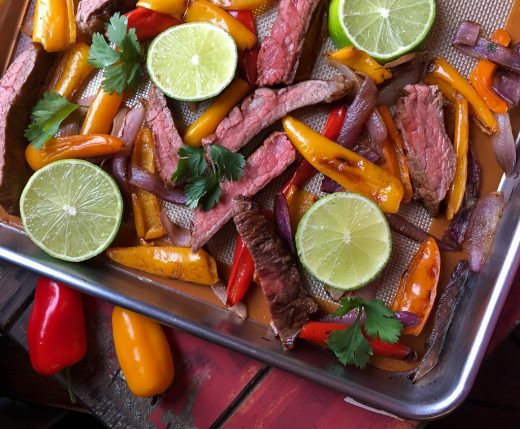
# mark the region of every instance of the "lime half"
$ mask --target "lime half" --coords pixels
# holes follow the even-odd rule
[[[22,221],[26,232],[33,242],[50,255],[63,260],[77,262],[89,259],[104,251],[113,240],[119,228],[122,216],[123,204],[120,192],[115,182],[104,170],[89,162],[81,160],[62,160],[50,164],[35,172],[26,185],[21,196],[20,207]]]
[[[147,56],[147,66],[149,74],[152,80],[159,89],[172,98],[185,101],[196,101],[210,98],[218,94],[230,83],[234,76],[237,63],[237,48],[234,40],[228,32],[210,23],[197,22],[184,24],[170,28],[155,38],[149,48]]]
[[[365,197],[355,193],[342,192],[329,195],[317,201],[305,214],[299,224],[296,235],[296,245],[299,258],[304,267],[315,277],[329,286],[345,290],[352,290],[364,286],[376,277],[388,262],[391,252],[391,233],[385,217],[379,207],[373,202]]]
[[[333,0],[330,5],[329,16],[329,31],[332,38],[338,46],[352,45],[359,49],[363,50],[376,59],[382,61],[388,61],[404,54],[416,48],[427,36],[435,20],[436,8],[435,0]]]

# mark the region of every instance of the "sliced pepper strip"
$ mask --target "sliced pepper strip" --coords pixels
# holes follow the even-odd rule
[[[444,97],[453,105],[455,104],[458,96],[458,93],[449,83],[442,79],[431,75],[425,75],[424,82],[428,85],[434,85],[438,87]]]
[[[494,91],[493,86],[495,74],[497,67],[495,63],[485,59],[481,59],[469,75],[469,79],[472,85],[491,110],[497,113],[507,113],[508,109],[507,103]],[[499,29],[492,34],[490,39],[494,42],[506,47],[511,43],[511,36],[503,29]]]
[[[75,43],[70,47],[61,60],[55,71],[49,87],[49,91],[57,93],[70,100],[74,94],[85,80],[92,73],[93,69],[88,62],[89,53],[90,49],[88,45],[84,43]]]
[[[46,52],[55,52],[67,49],[70,45],[76,41],[75,5],[73,0],[37,0],[35,6],[33,22],[33,31],[32,38],[35,43],[41,43]]]
[[[157,12],[170,15],[174,17],[181,18],[185,12],[186,8],[187,0],[139,0],[136,5],[138,7],[145,8]]]
[[[122,149],[124,143],[120,139],[109,135],[95,134],[90,135],[82,135],[58,137],[52,138],[38,151],[31,143],[26,147],[25,156],[27,162],[31,168],[35,171],[55,161],[65,159],[83,159],[108,155],[118,152]]]
[[[117,358],[127,384],[131,392],[138,397],[151,397],[163,393],[172,383],[175,375],[174,364],[170,347],[162,327],[158,322],[126,309],[117,306],[113,308],[112,319],[112,328],[114,344]]]
[[[466,187],[467,175],[467,158],[469,139],[469,110],[467,100],[460,96],[458,96],[455,106],[455,119],[454,142],[454,148],[456,156],[456,166],[454,179],[448,192],[446,216],[447,220],[452,220],[454,216],[461,208]]]
[[[342,147],[322,136],[301,122],[287,115],[282,121],[284,129],[292,143],[305,159],[319,171],[332,179],[348,190],[365,195],[379,205],[384,212],[391,213],[396,213],[399,209],[400,204],[403,197],[403,186],[398,179],[384,170],[351,150]]]
[[[189,5],[184,18],[186,22],[210,22],[220,27],[229,32],[236,42],[238,49],[243,50],[253,48],[257,42],[257,38],[255,34],[249,30],[246,26],[226,12],[207,0],[195,0]]]
[[[194,253],[188,248],[169,246],[159,247],[151,246],[149,247],[141,247],[109,248],[106,253],[111,260],[127,267],[134,268],[155,275],[166,278],[173,278],[205,285],[213,285],[219,280],[217,272],[217,267],[214,258],[202,249]]]
[[[208,108],[193,124],[189,126],[184,135],[184,142],[190,146],[199,147],[202,145],[202,138],[206,137],[214,132],[219,124],[227,115],[235,105],[239,103],[251,90],[247,82],[241,79],[235,79],[223,93],[214,100]]]
[[[245,245],[240,235],[238,235],[237,238],[233,261],[229,280],[227,286],[227,299],[226,306],[232,306],[238,304],[243,298],[247,292],[253,280],[255,269],[253,259],[248,249]]]
[[[113,120],[119,109],[123,99],[123,94],[119,95],[116,93],[109,94],[100,88],[95,98],[92,102],[89,108],[81,129],[80,134],[84,135],[97,134],[109,134],[112,127]]]
[[[161,222],[160,205],[158,198],[149,192],[139,188],[135,188],[132,193],[132,203],[137,236],[141,239],[150,240],[160,238],[166,234]],[[154,145],[153,133],[148,129],[140,129],[134,145],[131,162],[146,171],[151,173],[155,173]]]
[[[248,82],[251,87],[255,87],[258,76],[258,69],[257,65],[259,52],[259,46],[255,45],[253,48],[241,51],[238,54],[238,67],[241,73],[241,76]],[[253,14],[250,10],[231,10],[227,12],[244,25],[253,33],[257,35]]]
[[[143,7],[139,7],[125,14],[128,21],[128,29],[134,28],[139,41],[145,41],[153,38],[170,27],[177,25],[182,24],[181,20],[168,14],[157,12]]]
[[[483,130],[489,134],[495,134],[498,130],[498,124],[495,117],[488,107],[485,102],[464,77],[462,77],[458,71],[445,60],[442,58],[436,58],[430,65],[428,69],[428,75],[444,80],[465,98],[472,107],[475,114],[478,118],[480,122],[484,127]]]
[[[416,314],[420,319],[420,323],[416,326],[404,328],[403,333],[417,336],[422,332],[434,304],[437,291],[437,286],[439,278],[441,261],[439,248],[434,238],[430,237],[424,241],[417,252],[414,256],[405,272],[401,278],[400,284],[393,301],[391,309],[395,312],[400,311],[407,311]]]
[[[340,49],[336,51],[327,53],[326,56],[331,60],[337,61],[347,66],[355,71],[363,73],[369,76],[374,80],[377,85],[392,77],[392,73],[380,64],[364,51],[349,46]]]
[[[213,3],[219,7],[225,10],[252,10],[257,8],[265,4],[267,0],[209,0]]]
[[[318,197],[312,193],[304,190],[292,184],[285,196],[289,209],[289,213],[292,231],[295,232],[302,217],[307,211],[318,199]]]

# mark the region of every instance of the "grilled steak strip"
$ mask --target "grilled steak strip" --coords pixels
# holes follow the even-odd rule
[[[23,188],[30,174],[30,170],[26,165],[24,152],[28,143],[24,136],[24,131],[29,123],[31,111],[38,99],[45,84],[45,80],[53,64],[53,56],[44,52],[40,46],[31,43],[12,63],[0,80],[0,203],[9,214],[18,214],[19,210],[18,201]]]
[[[262,88],[258,89],[249,97],[244,100],[240,106],[235,107],[219,125],[215,133],[203,140],[204,144],[216,143],[232,151],[238,151],[262,130],[292,111],[307,106],[325,102],[331,102],[341,98],[354,89],[355,83],[341,75],[329,80],[310,80],[277,90]]]
[[[136,0],[81,0],[79,3],[76,15],[76,22],[78,31],[82,33],[89,40],[94,32],[98,32],[103,33],[105,30],[105,25],[113,14],[118,11],[124,13],[135,7],[136,3]]]
[[[455,172],[455,156],[453,148],[445,129],[442,105],[442,96],[437,87],[420,84],[406,86],[405,91],[409,94],[404,97],[400,98],[396,106],[396,123],[403,135],[405,150],[407,155],[412,182],[416,196],[421,199],[432,216],[437,216],[440,202],[443,200],[453,180]]]
[[[301,288],[302,281],[294,257],[287,249],[279,237],[275,235],[261,211],[253,205],[251,200],[243,196],[235,196],[234,201],[233,219],[238,231],[251,254],[255,265],[255,270],[271,313],[272,321],[280,337],[283,347],[287,350],[291,349],[297,336],[311,314],[317,311],[318,307],[305,289]]]
[[[233,206],[232,200],[234,196],[239,195],[252,196],[258,192],[272,180],[280,174],[294,161],[296,153],[292,145],[285,134],[281,132],[275,132],[267,138],[265,142],[249,157],[240,180],[236,182],[226,182],[222,184],[222,193],[218,204],[206,212],[199,209],[195,211],[194,229],[192,233],[192,247],[195,252],[209,241],[214,234],[231,219]]]
[[[155,142],[154,148],[155,152],[156,165],[160,176],[166,183],[170,183],[171,177],[177,167],[178,161],[178,151],[183,145],[183,141],[178,132],[175,126],[173,118],[164,96],[153,84],[151,86],[146,113],[146,121],[154,136]]]
[[[278,15],[271,29],[270,35],[264,39],[261,45],[257,62],[259,75],[257,82],[259,86],[281,84],[291,84],[295,76],[306,33],[309,27],[315,9],[321,0],[281,0],[278,7]]]

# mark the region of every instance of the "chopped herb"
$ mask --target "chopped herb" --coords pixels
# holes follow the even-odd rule
[[[383,302],[379,300],[367,301],[360,298],[356,297],[354,298],[346,298],[341,301],[338,309],[335,315],[342,316],[355,309],[358,309],[358,315],[354,324],[344,330],[335,331],[330,334],[327,340],[327,344],[336,356],[344,365],[353,364],[360,368],[364,368],[373,352],[369,342],[362,331],[360,319],[364,311],[365,317],[364,328],[369,336],[379,337],[383,341],[391,343],[397,342],[403,325],[396,318],[393,312],[386,307]]]
[[[487,46],[487,50],[490,52],[496,52],[497,48],[497,45],[495,43],[489,42]]]
[[[117,13],[111,17],[110,21],[107,25],[107,31],[108,39],[115,47],[110,46],[103,35],[99,33],[94,33],[89,56],[89,63],[96,68],[103,69],[103,77],[102,86],[105,91],[109,93],[115,92],[120,95],[125,91],[127,87],[133,88],[137,86],[141,78],[143,73],[141,65],[142,54],[142,50],[136,35],[135,29],[128,30],[127,18]]]
[[[216,144],[211,146],[211,150],[210,152],[212,161],[214,162],[219,175],[231,181],[235,181],[239,180],[241,176],[246,163],[245,159],[241,154],[232,152],[219,145]]]
[[[31,113],[31,123],[25,131],[25,136],[31,143],[38,150],[59,131],[61,123],[73,112],[80,106],[70,102],[65,97],[53,92],[46,92],[38,102]]]

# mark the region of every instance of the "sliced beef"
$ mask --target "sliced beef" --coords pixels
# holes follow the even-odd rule
[[[28,143],[24,136],[24,131],[30,120],[30,114],[40,95],[47,76],[54,62],[54,57],[44,52],[39,45],[29,44],[26,50],[21,53],[13,62],[0,80],[0,203],[9,214],[17,214],[19,210],[18,203],[21,192],[30,174],[30,169],[26,166],[24,152]]]
[[[237,151],[245,145],[262,130],[292,111],[307,106],[325,102],[330,102],[341,98],[354,89],[355,83],[341,75],[329,80],[310,80],[277,90],[262,88],[258,89],[239,106],[235,107],[219,125],[215,133],[203,140],[203,144],[217,143],[232,151]]]
[[[318,307],[306,290],[301,287],[302,280],[294,257],[275,233],[261,211],[255,207],[251,200],[243,196],[235,196],[234,201],[233,219],[238,231],[251,254],[255,265],[256,273],[269,308],[274,326],[281,339],[284,349],[291,349],[297,336],[311,314],[317,311]]]
[[[260,86],[280,84],[291,84],[294,79],[306,33],[309,27],[315,9],[321,0],[280,0],[278,8],[278,15],[271,29],[270,35],[263,40],[258,57],[258,70],[259,76],[257,81]]]
[[[164,96],[154,85],[151,85],[150,93],[148,99],[146,114],[146,121],[154,136],[155,142],[155,156],[158,172],[161,177],[166,183],[170,182],[172,174],[176,170],[178,162],[178,151],[183,145],[183,141],[178,132],[175,126],[173,118]]]
[[[437,87],[420,84],[405,86],[407,95],[399,99],[396,108],[396,122],[403,135],[405,149],[408,160],[411,178],[416,196],[421,199],[432,216],[437,216],[440,202],[443,200],[453,180],[455,171],[455,156],[453,147],[446,133],[442,105],[442,96]]]
[[[269,183],[273,179],[283,172],[295,160],[296,152],[285,134],[280,132],[274,132],[248,159],[243,174],[240,180],[236,182],[226,182],[222,184],[222,193],[219,203],[207,212],[197,209],[195,213],[194,228],[192,235],[192,247],[195,252],[201,247],[232,217],[233,197],[237,195],[253,196]]]
[[[85,37],[90,38],[94,32],[98,32],[103,33],[105,30],[105,25],[109,20],[112,15],[116,12],[124,13],[136,6],[136,0],[81,0],[79,3],[76,15],[76,22],[78,31],[82,33]]]

